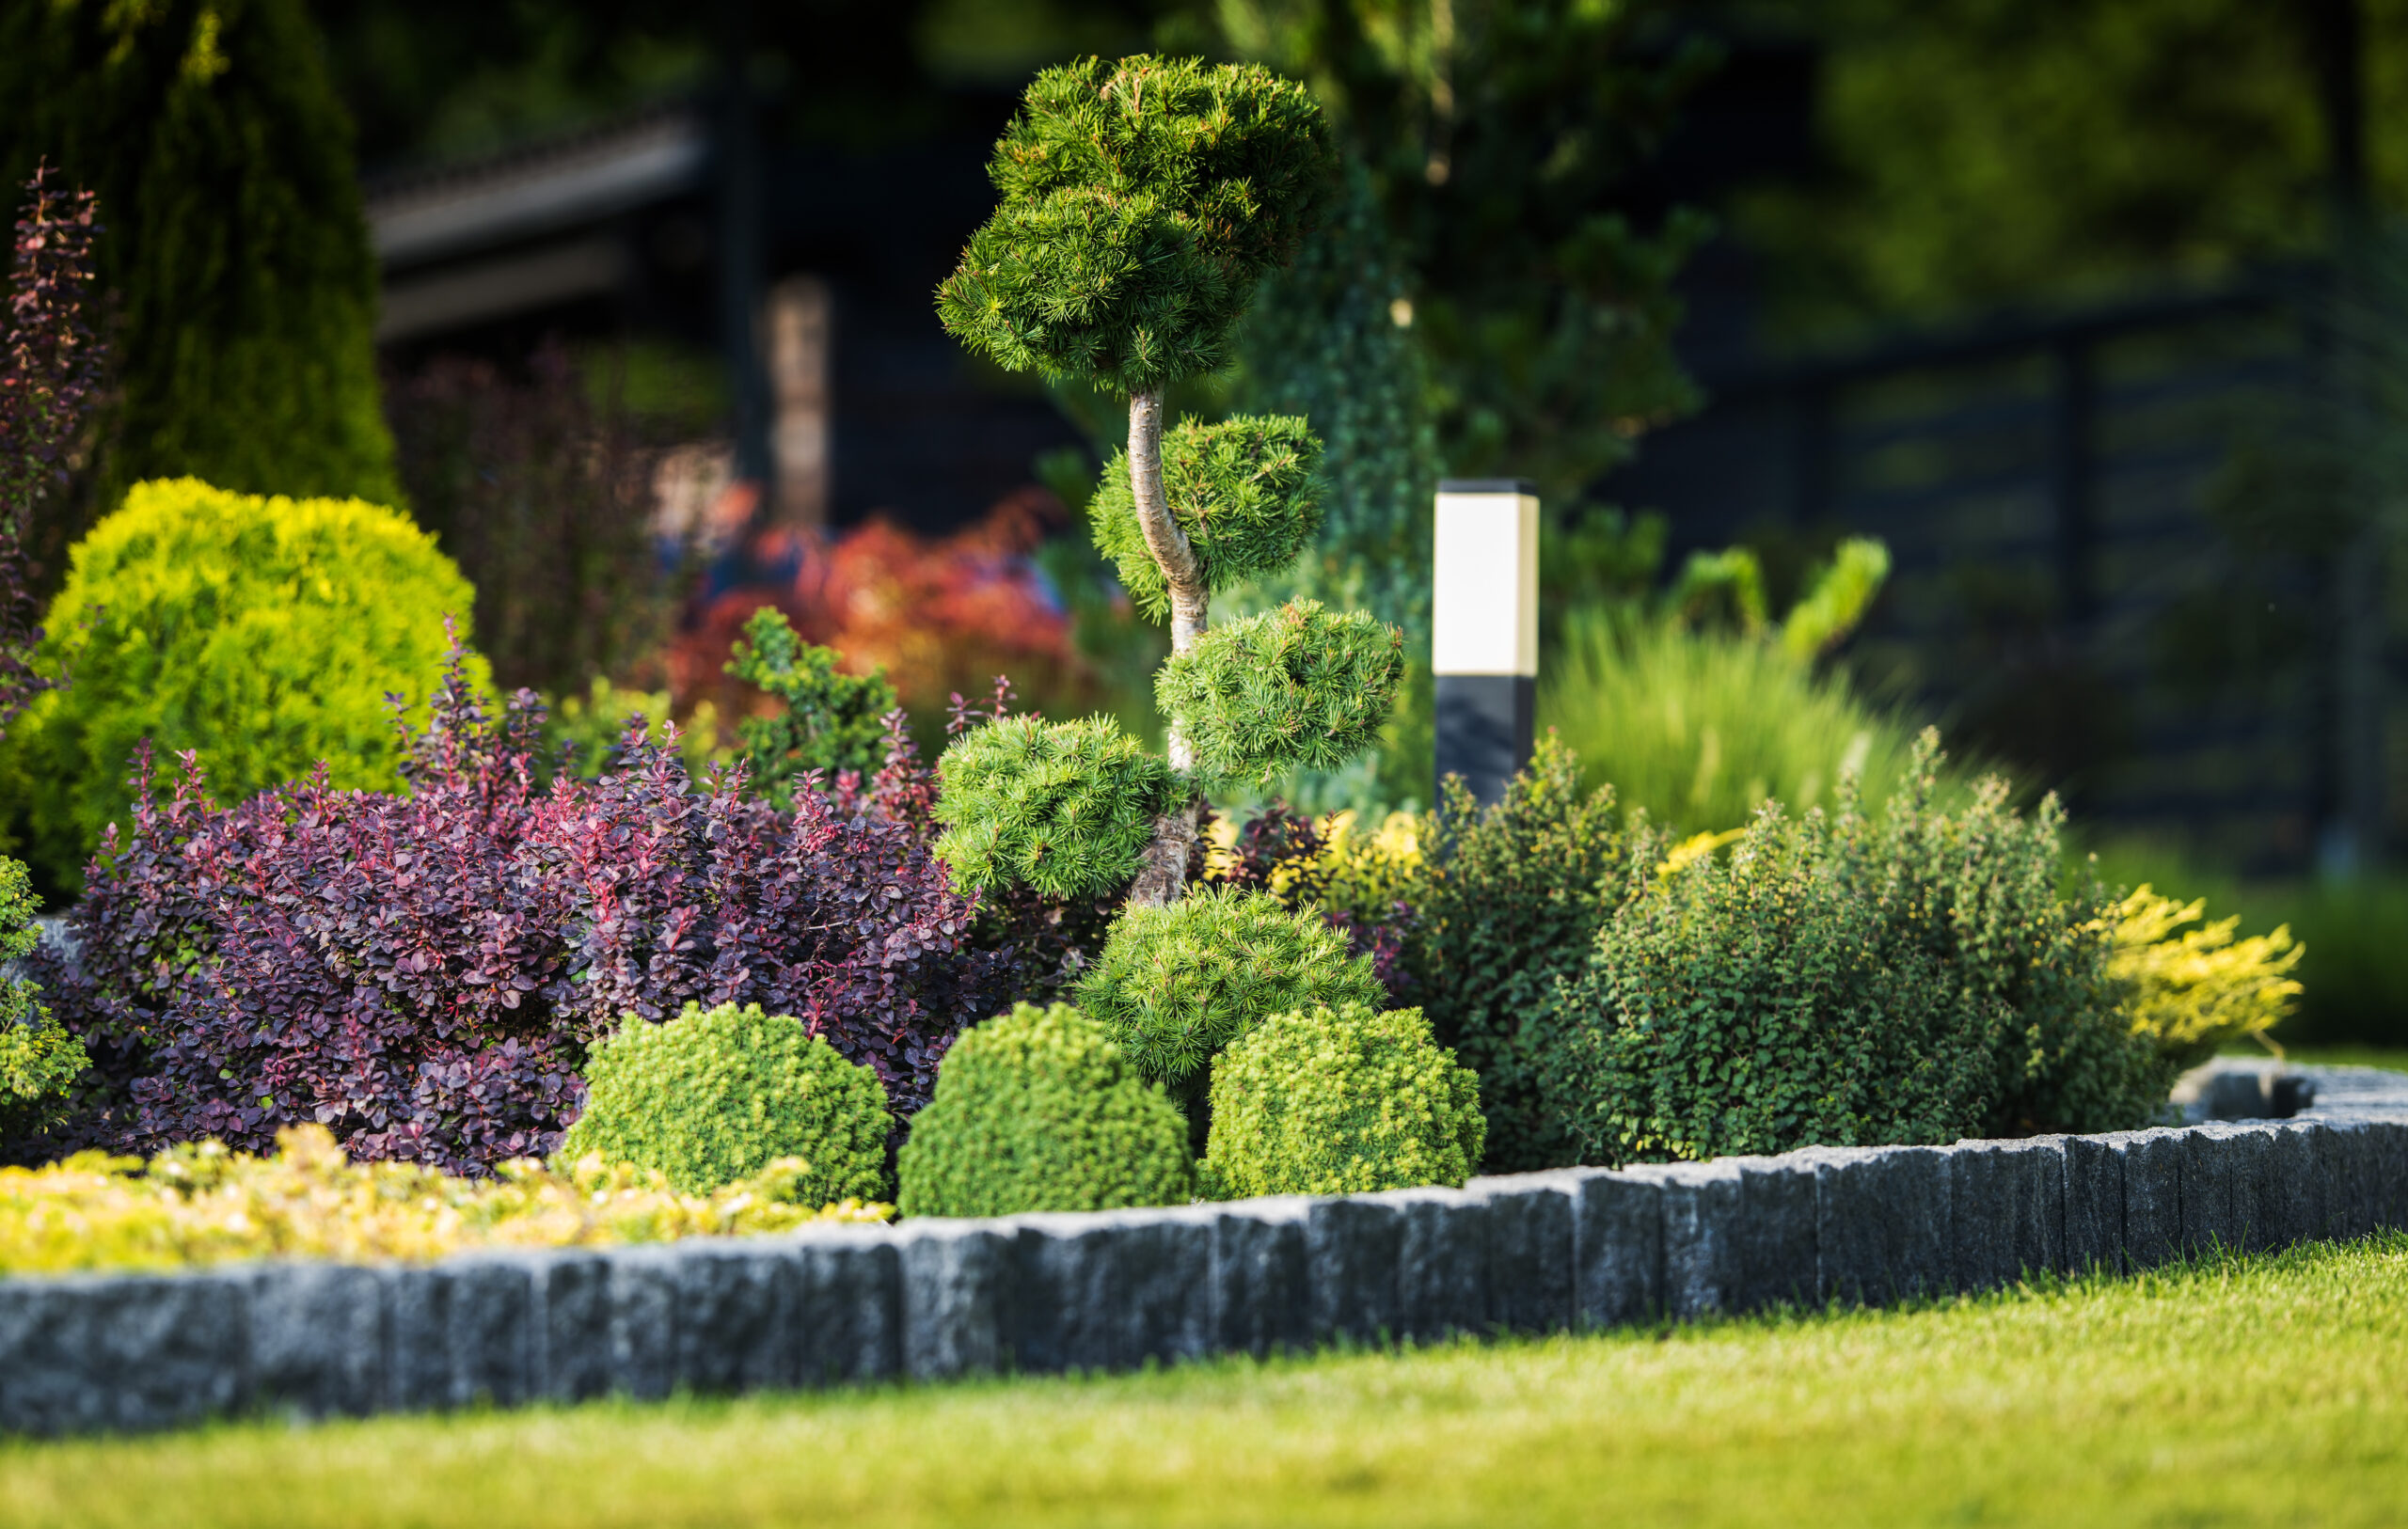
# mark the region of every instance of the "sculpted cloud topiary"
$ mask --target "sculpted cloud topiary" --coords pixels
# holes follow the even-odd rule
[[[1364,1004],[1279,1014],[1228,1047],[1212,1065],[1210,1145],[1201,1173],[1208,1193],[1219,1199],[1277,1193],[1335,1194],[1434,1185],[1460,1187],[1479,1165],[1485,1138],[1476,1075],[1434,1043],[1429,1025],[1418,1008],[1378,1012]]]
[[[466,628],[474,592],[429,536],[396,512],[356,500],[267,498],[224,492],[190,479],[143,483],[74,550],[68,582],[50,610],[40,663],[73,682],[41,696],[8,733],[10,762],[26,782],[20,830],[34,860],[57,883],[75,886],[105,824],[129,824],[128,759],[145,737],[163,750],[199,749],[222,801],[302,777],[323,760],[334,786],[388,790],[397,783],[398,745],[388,693],[421,698],[435,688],[445,664],[447,617]],[[483,660],[470,660],[471,679],[488,684]]]
[[[1185,1203],[1194,1190],[1185,1123],[1158,1085],[1145,1080],[1098,1023],[1065,1003],[1043,1009],[1021,1002],[1011,1012],[964,1032],[947,1056],[934,1099],[918,1116],[899,1159],[899,1207],[906,1216],[989,1216],[1038,1211],[1071,1211]]]
[[[1386,996],[1367,959],[1349,955],[1346,937],[1312,913],[1293,913],[1266,893],[1206,888],[1167,907],[1133,907],[1125,914],[1077,989],[1080,1006],[1099,1020],[1146,1076],[1186,1096],[1201,1094],[1212,1056],[1270,1015],[1291,1009],[1354,1001],[1375,1005]]]
[[[1377,741],[1403,671],[1402,634],[1364,612],[1328,613],[1316,602],[1305,601],[1212,628],[1189,651],[1173,655],[1157,676],[1157,700],[1165,713],[1181,718],[1198,773],[1208,780],[1268,781],[1291,769],[1333,769]]]
[[[758,1004],[725,1004],[707,1010],[689,1002],[679,1017],[657,1024],[633,1017],[593,1049],[586,1069],[588,1095],[583,1112],[562,1140],[562,1154],[572,1161],[590,1153],[659,1173],[679,1191],[700,1195],[758,1174],[778,1159],[800,1159],[806,1166],[791,1190],[798,1204],[816,1206],[876,1198],[882,1188],[885,1141],[892,1124],[879,1080],[869,1068],[849,1063],[791,1015],[767,1015]]]
[[[1323,448],[1303,418],[1239,417],[1210,424],[1187,419],[1166,433],[1163,443],[1162,481],[1167,505],[1193,550],[1209,591],[1218,592],[1244,580],[1283,571],[1309,546],[1322,522],[1318,473]],[[1169,613],[1168,580],[1149,545],[1137,511],[1125,449],[1106,468],[1088,511],[1096,545],[1114,564],[1120,582],[1143,615],[1159,622]]]
[[[998,718],[971,729],[943,753],[939,770],[942,794],[935,816],[947,827],[935,847],[963,887],[983,889],[1016,883],[1059,898],[1092,897],[1115,892],[1127,884],[1154,831],[1154,819],[1182,793],[1169,766],[1104,717],[1057,724],[1021,715]]]

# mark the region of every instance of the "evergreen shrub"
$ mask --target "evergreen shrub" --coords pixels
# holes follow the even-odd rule
[[[1239,417],[1210,423],[1188,419],[1164,433],[1162,469],[1165,501],[1198,560],[1208,591],[1216,593],[1246,579],[1277,573],[1291,564],[1311,543],[1323,520],[1318,472],[1323,446],[1301,417]],[[1166,618],[1170,605],[1166,576],[1149,547],[1138,517],[1126,449],[1109,463],[1088,509],[1094,538],[1140,613],[1156,622]]]
[[[875,772],[885,755],[885,717],[899,706],[897,695],[880,669],[861,676],[841,672],[834,650],[801,640],[781,610],[765,606],[751,615],[725,668],[727,673],[764,691],[780,704],[774,715],[743,717],[737,729],[749,765],[752,789],[782,807],[791,806],[795,781],[808,771],[820,771],[827,779],[848,770],[864,777]]]
[[[427,694],[444,665],[447,619],[466,625],[474,592],[427,535],[396,512],[355,500],[269,498],[226,492],[188,479],[142,483],[74,549],[68,582],[50,610],[40,662],[72,683],[42,695],[10,731],[7,748],[24,792],[15,810],[30,859],[55,885],[74,886],[105,825],[129,823],[128,761],[138,742],[204,753],[222,801],[303,777],[323,761],[333,787],[387,791],[398,783],[399,753],[388,693]],[[471,681],[485,684],[483,661],[469,659]]]
[[[1041,1009],[1022,1001],[1012,1011],[963,1032],[946,1059],[932,1102],[919,1115],[898,1159],[898,1208],[907,1216],[992,1216],[1038,1211],[1073,1211],[1185,1203],[1194,1191],[1186,1123],[1157,1083],[1145,1080],[1100,1024],[1066,1003]]]
[[[2126,1016],[2110,965],[2109,902],[2092,878],[2061,894],[2063,814],[2052,796],[2028,820],[2007,807],[2005,783],[1989,779],[1959,812],[1935,810],[1937,737],[1927,731],[1878,824],[1863,815],[1851,779],[1843,779],[1837,815],[1789,819],[1770,804],[1729,850],[1664,858],[1662,842],[1647,835],[1635,847],[1627,890],[1600,931],[1586,970],[1561,996],[1537,1057],[1543,1093],[1590,1162],[1780,1152],[1807,1144],[1861,1144],[2137,1127],[2162,1108],[2173,1070]]]
[[[1103,896],[1126,886],[1155,829],[1155,818],[1186,794],[1171,767],[1106,717],[1054,724],[1025,714],[989,720],[957,736],[940,760],[937,819],[947,827],[935,847],[963,887],[983,890],[1019,883],[1051,898]]]
[[[1402,635],[1365,612],[1330,613],[1309,599],[1212,628],[1185,652],[1174,654],[1156,678],[1158,702],[1164,714],[1180,717],[1200,775],[1220,780],[1270,780],[1295,768],[1333,769],[1377,742],[1402,673]]]
[[[2261,1039],[2289,1015],[2303,987],[2292,974],[2305,954],[2285,924],[2263,936],[2239,938],[2240,915],[2207,922],[2204,898],[2183,903],[2143,884],[2115,905],[2112,975],[2124,986],[2126,1010],[2135,1030],[2148,1037],[2174,1066],[2186,1068],[2207,1060],[2227,1044],[2245,1039]]]
[[[30,954],[40,939],[25,868],[14,860],[0,857],[0,1138],[47,1126],[55,1121],[73,1081],[89,1064],[82,1046],[39,1001],[41,990],[30,980],[11,974],[11,965]]]
[[[632,1017],[590,1049],[584,1071],[587,1092],[582,1112],[562,1141],[560,1153],[572,1161],[591,1153],[660,1174],[680,1193],[702,1195],[759,1174],[775,1159],[799,1159],[804,1167],[790,1190],[799,1204],[813,1206],[876,1198],[883,1188],[885,1147],[892,1123],[875,1072],[847,1060],[794,1016],[766,1014],[758,1004],[723,1003],[706,1010],[690,1001],[680,1016],[657,1023]]]
[[[1338,1194],[1436,1185],[1459,1188],[1481,1164],[1485,1135],[1478,1076],[1434,1042],[1429,1023],[1418,1008],[1381,1012],[1353,1003],[1275,1015],[1228,1047],[1212,1064],[1210,1148],[1198,1174],[1210,1197],[1224,1199],[1279,1193]]]
[[[1265,892],[1205,886],[1168,906],[1130,907],[1076,988],[1080,1007],[1102,1025],[1142,1074],[1184,1099],[1203,1095],[1212,1056],[1272,1014],[1354,1002],[1376,1007],[1386,995],[1368,959],[1350,955],[1347,936],[1310,911],[1291,911]]]

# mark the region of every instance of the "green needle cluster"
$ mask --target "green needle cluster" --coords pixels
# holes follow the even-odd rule
[[[1212,423],[1184,420],[1163,435],[1162,470],[1165,501],[1200,562],[1208,589],[1214,592],[1287,569],[1310,545],[1321,526],[1320,466],[1323,446],[1301,417],[1236,417]],[[1166,620],[1169,609],[1167,580],[1145,539],[1138,519],[1126,450],[1109,464],[1088,510],[1094,539],[1139,611],[1152,621]]]
[[[949,745],[939,764],[941,795],[935,816],[947,827],[935,847],[964,889],[990,889],[1016,883],[1055,898],[1095,897],[1114,892],[1133,876],[1159,813],[1169,810],[1183,789],[1169,765],[1105,717],[1052,724],[1031,715],[999,718],[974,729]]]
[[[1361,610],[1332,614],[1309,599],[1212,628],[1186,652],[1173,655],[1156,678],[1157,701],[1165,714],[1178,718],[1193,749],[1198,774],[1211,780],[1265,781],[1295,768],[1334,769],[1377,740],[1402,674],[1402,634]]]

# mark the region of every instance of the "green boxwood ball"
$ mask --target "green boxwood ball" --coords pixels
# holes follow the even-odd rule
[[[1291,565],[1317,535],[1322,514],[1318,471],[1323,446],[1301,417],[1238,417],[1212,423],[1185,420],[1165,433],[1161,446],[1164,498],[1201,563],[1209,589],[1217,592],[1248,578],[1277,573]],[[1125,449],[1108,464],[1088,511],[1095,541],[1139,610],[1150,620],[1165,620],[1169,610],[1166,578],[1148,545],[1138,520]]]
[[[1060,899],[1109,895],[1134,875],[1158,814],[1169,811],[1185,789],[1169,765],[1105,717],[1054,724],[1022,715],[986,722],[952,741],[939,762],[941,795],[935,815],[945,827],[934,848],[964,889],[990,889],[1017,883]]]
[[[1201,1170],[1208,1195],[1224,1199],[1279,1193],[1337,1194],[1435,1185],[1460,1187],[1479,1165],[1485,1135],[1475,1074],[1435,1043],[1420,1009],[1376,1011],[1366,1004],[1278,1014],[1229,1046],[1212,1064],[1209,1153]]]
[[[593,1049],[586,1071],[588,1096],[583,1112],[562,1140],[562,1154],[572,1160],[591,1153],[660,1173],[680,1192],[699,1195],[757,1174],[777,1158],[800,1158],[809,1166],[793,1193],[798,1203],[819,1206],[850,1198],[876,1199],[883,1192],[886,1143],[892,1125],[883,1090],[871,1067],[851,1064],[793,1017],[767,1015],[758,1004],[704,1009],[689,1001],[679,1017],[657,1024],[632,1016]]]
[[[1023,1001],[1007,1014],[964,1032],[945,1055],[932,1101],[914,1118],[911,1137],[900,1153],[898,1207],[905,1216],[992,1216],[1038,1211],[1073,1211],[1187,1203],[1193,1196],[1193,1168],[1184,1119],[1159,1086],[1141,1078],[1101,1025],[1066,1003],[1040,1009]]]
[[[1350,956],[1346,938],[1312,911],[1293,912],[1267,893],[1206,887],[1168,906],[1131,907],[1117,923],[1077,988],[1079,1005],[1101,1022],[1141,1071],[1184,1099],[1201,1095],[1212,1055],[1272,1014],[1291,1009],[1352,1001],[1376,1005],[1386,995],[1367,958]]]
[[[1187,652],[1174,654],[1156,676],[1157,704],[1181,726],[1195,752],[1197,774],[1215,780],[1271,780],[1294,768],[1335,769],[1377,741],[1403,671],[1402,633],[1363,611],[1333,614],[1308,599],[1210,629]]]

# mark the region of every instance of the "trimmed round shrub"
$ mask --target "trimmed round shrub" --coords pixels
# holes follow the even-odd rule
[[[1156,676],[1156,700],[1164,714],[1178,720],[1194,750],[1198,773],[1214,780],[1271,779],[1297,768],[1333,770],[1377,742],[1403,670],[1402,633],[1366,612],[1328,613],[1317,601],[1306,600],[1211,628],[1188,651],[1174,654]]]
[[[398,784],[399,746],[388,693],[424,696],[445,665],[448,617],[467,627],[474,592],[432,538],[397,512],[359,501],[234,495],[185,478],[142,483],[72,551],[70,577],[46,618],[41,667],[72,682],[42,695],[8,733],[9,772],[24,782],[19,823],[29,859],[59,887],[74,887],[106,824],[129,825],[128,756],[147,737],[162,751],[199,750],[215,798],[226,804],[307,774],[323,761],[336,788],[390,789]],[[482,689],[491,683],[482,658],[470,660],[470,680]]]
[[[1223,1199],[1278,1193],[1334,1194],[1435,1185],[1460,1187],[1480,1163],[1485,1137],[1477,1076],[1436,1044],[1419,1009],[1376,1011],[1366,1004],[1349,1004],[1276,1015],[1228,1047],[1212,1064],[1209,1153],[1199,1171],[1208,1195]]]
[[[1024,1002],[959,1036],[943,1062],[933,1101],[915,1118],[911,1137],[900,1153],[898,1207],[905,1216],[992,1216],[1036,1211],[1072,1211],[1186,1203],[1193,1195],[1193,1174],[1185,1120],[1158,1085],[1143,1079],[1101,1025],[1066,1003],[1041,1009]]]
[[[1386,996],[1368,958],[1350,956],[1347,937],[1312,911],[1292,912],[1267,893],[1205,886],[1170,906],[1129,908],[1076,989],[1079,1005],[1101,1023],[1142,1073],[1183,1098],[1202,1094],[1212,1056],[1274,1013],[1354,1001],[1374,1006]]]
[[[973,729],[949,744],[938,765],[941,795],[935,816],[947,827],[934,847],[964,889],[991,889],[1018,883],[1049,896],[1069,899],[1109,895],[1133,877],[1157,815],[1171,809],[1183,788],[1170,766],[1106,717],[1050,724],[1031,715],[999,718]]]
[[[778,1158],[800,1159],[808,1166],[792,1193],[798,1203],[817,1206],[877,1197],[883,1189],[885,1145],[892,1123],[883,1091],[871,1068],[848,1062],[792,1016],[766,1014],[758,1004],[722,1004],[707,1011],[689,1001],[679,1017],[657,1024],[634,1017],[594,1048],[588,1061],[586,1108],[562,1140],[561,1153],[572,1161],[589,1153],[658,1172],[682,1192],[703,1194],[759,1174]]]
[[[1322,516],[1317,473],[1323,445],[1300,417],[1239,417],[1211,423],[1184,420],[1163,435],[1162,466],[1165,500],[1202,565],[1209,589],[1217,592],[1244,580],[1282,571],[1297,559],[1318,532]],[[1137,515],[1125,449],[1109,464],[1088,510],[1096,544],[1115,564],[1117,577],[1139,610],[1152,621],[1168,617],[1167,579],[1146,543]]]

